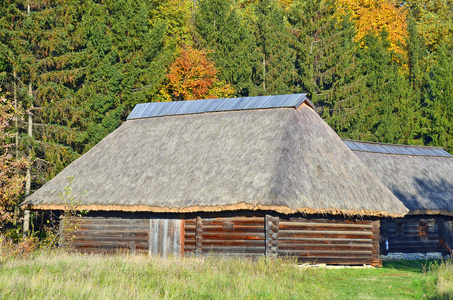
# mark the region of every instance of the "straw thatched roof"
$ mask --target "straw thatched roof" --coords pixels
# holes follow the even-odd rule
[[[433,147],[411,146],[382,144],[345,140],[345,142],[349,147],[387,186],[404,204],[410,210],[410,214],[432,214],[453,215],[453,156],[441,148]]]
[[[321,213],[351,215],[396,216],[407,213],[407,209],[347,147],[337,135],[317,114],[304,94],[282,96],[229,99],[216,111],[211,104],[220,100],[202,100],[179,103],[179,107],[170,106],[175,104],[156,103],[134,109],[129,120],[74,162],[25,201],[21,207],[31,209],[61,209],[66,204],[59,194],[67,184],[67,176],[74,176],[71,195],[80,204],[79,208],[94,210],[141,211],[164,212],[184,212],[238,210],[270,210],[282,213]]]

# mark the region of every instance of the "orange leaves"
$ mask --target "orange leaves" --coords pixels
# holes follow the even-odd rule
[[[180,49],[179,54],[175,61],[170,67],[167,75],[168,83],[161,92],[167,101],[174,100],[189,100],[213,98],[227,97],[233,94],[234,90],[231,85],[217,79],[218,71],[212,62],[208,60],[206,51],[195,49],[189,46]]]
[[[405,40],[407,36],[407,15],[404,6],[399,5],[396,0],[337,0],[340,16],[346,14],[350,14],[351,18],[355,21],[357,32],[356,39],[360,40],[370,31],[374,33],[378,33],[384,29],[388,32],[391,45],[390,49],[391,49],[398,53],[404,53]]]

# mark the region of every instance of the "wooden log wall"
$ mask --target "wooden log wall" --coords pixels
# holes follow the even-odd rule
[[[360,265],[367,264],[375,266],[381,265],[379,258],[379,221],[355,220],[298,219],[297,219],[279,219],[278,246],[278,256],[294,256],[299,262],[306,263],[318,263],[348,265]]]
[[[381,252],[385,254],[389,252],[417,253],[440,252],[445,252],[446,250],[443,246],[443,242],[448,242],[450,236],[444,236],[443,231],[444,224],[442,218],[430,217],[429,218],[411,217],[413,216],[400,219],[388,219],[382,220],[381,233],[382,237]]]
[[[273,257],[295,257],[299,262],[335,264],[340,265],[359,265],[368,264],[376,266],[381,264],[379,257],[379,221],[363,220],[349,220],[329,218],[297,218],[285,216],[223,216],[215,217],[197,216],[189,219],[167,218],[163,216],[117,217],[83,217],[79,219],[76,230],[71,234],[75,237],[71,240],[72,246],[81,252],[98,253],[135,252],[166,256],[189,255],[201,256],[220,255],[224,256]]]
[[[249,256],[256,257],[265,255],[266,248],[265,243],[264,217],[230,217],[208,218],[197,217],[196,219],[185,219],[184,249],[185,255],[208,256],[212,255],[233,256]]]
[[[149,219],[123,218],[88,217],[77,218],[74,229],[70,229],[65,239],[72,247],[81,252],[86,253],[109,253],[127,252],[148,253],[149,247],[149,236],[150,224]]]
[[[204,218],[199,217],[185,220],[184,251],[186,255],[215,255],[268,256],[266,257],[287,256],[296,257],[299,262],[334,264],[341,265],[360,265],[367,264],[380,267],[381,263],[379,256],[379,221],[363,220],[307,219],[282,218],[267,215],[263,217]]]

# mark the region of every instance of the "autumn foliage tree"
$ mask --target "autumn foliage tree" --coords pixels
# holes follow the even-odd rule
[[[9,142],[13,135],[9,132],[10,122],[13,115],[13,107],[4,96],[0,96],[0,229],[14,218],[14,207],[17,203],[21,192],[24,180],[24,176],[20,172],[26,167],[26,161],[14,158],[11,152],[12,145]]]
[[[348,14],[355,22],[357,31],[356,38],[357,41],[362,40],[365,35],[369,32],[377,34],[383,30],[385,30],[389,33],[390,49],[398,53],[404,53],[404,47],[407,35],[407,13],[405,7],[396,0],[337,0],[338,10],[339,14]]]
[[[207,52],[203,50],[198,50],[188,46],[180,48],[178,57],[170,67],[167,75],[168,83],[162,90],[162,94],[167,101],[174,100],[189,100],[215,98],[226,98],[233,94],[234,90],[230,85],[218,79],[218,71],[214,64],[206,58]]]

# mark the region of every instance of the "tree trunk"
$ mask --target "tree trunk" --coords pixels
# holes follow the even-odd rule
[[[28,146],[29,150],[28,155],[28,163],[26,171],[25,197],[26,195],[26,197],[30,195],[31,185],[31,169],[32,153],[32,149],[31,140],[33,136],[33,119],[32,114],[33,104],[33,100],[32,102],[29,110],[28,117],[28,135],[29,139]],[[32,96],[32,85],[30,82],[29,86],[29,90],[28,93],[31,98]]]

